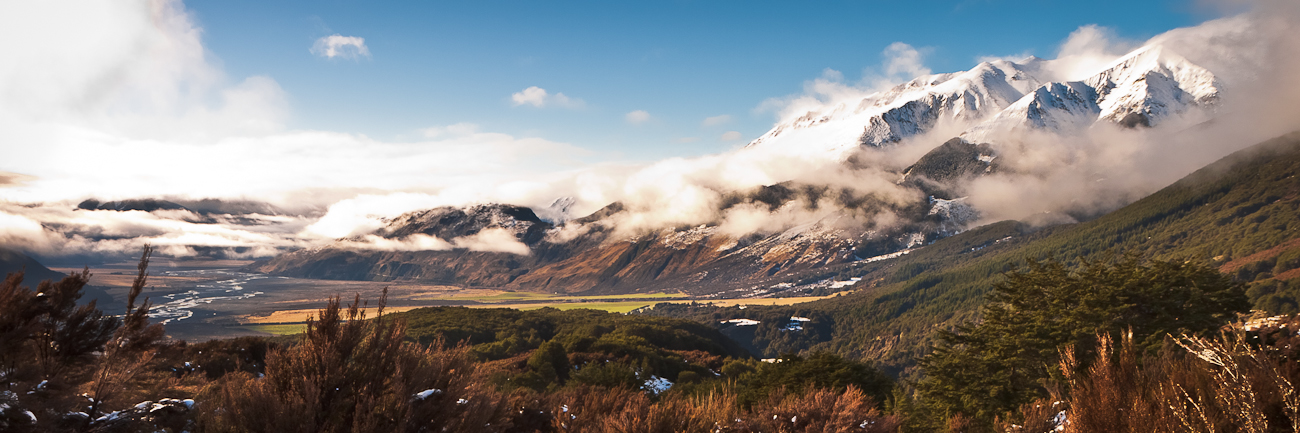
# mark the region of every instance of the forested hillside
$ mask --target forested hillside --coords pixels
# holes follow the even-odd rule
[[[767,354],[796,350],[828,350],[855,358],[875,360],[886,368],[904,374],[931,346],[935,332],[977,319],[986,296],[1005,271],[1015,269],[1031,259],[1055,258],[1070,264],[1127,254],[1148,258],[1190,260],[1208,264],[1249,283],[1248,293],[1255,308],[1279,314],[1297,312],[1300,284],[1300,166],[1300,134],[1287,135],[1232,154],[1143,199],[1091,221],[1034,230],[1031,225],[1009,221],[992,224],[938,241],[864,275],[856,293],[813,303],[784,307],[753,307],[746,310],[699,307],[655,307],[658,314],[712,321],[740,318],[779,317],[802,315],[821,319],[810,324],[829,332],[794,334],[764,342]]]

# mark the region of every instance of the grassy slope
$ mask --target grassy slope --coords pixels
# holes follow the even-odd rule
[[[1097,259],[1119,251],[1163,259],[1181,258],[1204,261],[1218,266],[1280,246],[1285,255],[1289,241],[1300,236],[1300,135],[1293,134],[1238,152],[1202,169],[1150,196],[1090,222],[1054,228],[1008,240],[1001,249],[968,260],[959,257],[963,247],[996,238],[996,230],[1008,231],[1013,222],[1000,223],[928,246],[924,254],[915,254],[899,261],[893,268],[877,274],[877,287],[841,300],[810,304],[806,307],[831,312],[836,321],[833,338],[816,346],[855,356],[879,359],[887,365],[905,366],[924,351],[935,328],[972,320],[985,296],[1002,272],[1030,258],[1054,257],[1064,260]],[[1260,278],[1262,271],[1240,276],[1249,280]],[[1286,271],[1274,260],[1268,270]]]
[[[784,342],[780,350],[818,349],[830,350],[854,357],[877,360],[884,367],[904,374],[928,348],[935,330],[974,320],[986,295],[1002,274],[1029,259],[1052,257],[1071,262],[1122,252],[1163,259],[1180,258],[1207,262],[1246,281],[1253,281],[1250,294],[1257,307],[1277,312],[1295,311],[1300,293],[1300,242],[1293,242],[1300,234],[1300,134],[1288,135],[1230,155],[1137,202],[1092,221],[1034,231],[1014,220],[993,224],[943,240],[867,273],[862,284],[870,286],[852,295],[800,305],[744,311],[719,310],[683,313],[678,316],[712,320],[743,315],[822,314],[831,321],[829,337],[809,335],[805,342]]]

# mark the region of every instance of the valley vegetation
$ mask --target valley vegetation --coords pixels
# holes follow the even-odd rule
[[[192,345],[163,339],[161,326],[148,324],[149,301],[132,298],[125,316],[106,315],[93,304],[76,305],[89,273],[41,283],[34,292],[22,285],[22,274],[11,274],[0,291],[0,324],[5,390],[0,392],[0,431],[156,432],[499,431],[504,432],[617,431],[816,432],[831,431],[1293,431],[1300,418],[1292,345],[1299,320],[1281,321],[1250,332],[1226,325],[1248,308],[1245,285],[1203,264],[1123,257],[1068,266],[1057,261],[1031,262],[994,287],[979,322],[941,332],[936,349],[921,360],[922,380],[898,382],[873,366],[826,352],[787,353],[774,362],[759,362],[712,326],[677,319],[577,310],[484,310],[444,307],[389,314],[366,318],[360,298],[345,306],[336,296],[299,336],[221,340]],[[146,248],[135,288],[146,285],[149,252]]]
[[[991,224],[948,238],[895,260],[825,269],[826,275],[862,277],[857,293],[795,306],[735,308],[665,304],[638,315],[591,311],[430,308],[392,314],[365,317],[362,300],[331,299],[300,336],[245,338],[190,344],[164,339],[162,327],[148,322],[149,300],[137,298],[147,283],[148,247],[121,317],[78,301],[89,279],[88,271],[27,287],[22,273],[9,274],[0,290],[0,431],[172,432],[487,431],[515,432],[608,431],[820,432],[827,431],[943,432],[1044,431],[1297,431],[1300,421],[1294,336],[1300,320],[1280,316],[1246,331],[1240,321],[1249,310],[1294,315],[1300,205],[1300,137],[1286,137],[1234,155],[1130,206],[1088,222],[1045,229],[1014,221]],[[737,318],[756,322],[740,342],[728,339],[719,323]]]

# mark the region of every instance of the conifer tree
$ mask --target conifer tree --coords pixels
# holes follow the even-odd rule
[[[1059,350],[1075,348],[1079,371],[1088,368],[1098,336],[1130,332],[1140,349],[1153,351],[1159,348],[1167,334],[1202,333],[1216,329],[1249,307],[1242,285],[1208,266],[1188,261],[1144,261],[1131,255],[1116,259],[1084,262],[1076,271],[1057,261],[1029,261],[1025,270],[1010,273],[994,287],[979,324],[961,326],[955,331],[942,331],[934,351],[920,362],[926,376],[918,385],[922,395],[942,417],[960,414],[986,422],[1048,394],[1047,389],[1059,377]]]

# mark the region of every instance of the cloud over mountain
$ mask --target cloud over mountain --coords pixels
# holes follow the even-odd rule
[[[849,188],[849,198],[872,196],[894,203],[927,199],[899,182],[900,173],[936,147],[1004,109],[1040,86],[1084,80],[1139,45],[1158,45],[1213,73],[1222,84],[1212,123],[1179,114],[1149,128],[1090,126],[1066,139],[1030,132],[993,141],[1006,172],[983,177],[966,186],[969,202],[989,218],[1013,218],[1053,209],[1106,209],[1150,191],[1231,150],[1221,143],[1247,144],[1294,129],[1300,100],[1300,51],[1289,30],[1300,24],[1293,2],[1264,0],[1245,13],[1166,33],[1141,43],[1121,40],[1102,27],[1084,26],[1063,41],[1054,59],[1015,63],[1004,59],[965,71],[932,75],[924,61],[927,50],[896,42],[884,49],[880,64],[853,80],[829,68],[795,95],[768,99],[761,107],[779,114],[763,145],[694,158],[673,158],[647,164],[586,163],[588,152],[576,146],[520,133],[506,134],[465,123],[426,128],[410,139],[375,138],[352,132],[290,128],[288,95],[271,76],[229,77],[204,50],[200,29],[179,1],[69,3],[47,2],[0,5],[0,36],[36,42],[0,46],[0,55],[15,66],[0,71],[0,140],[13,144],[0,164],[1,243],[26,245],[49,254],[125,249],[132,243],[237,247],[262,253],[366,235],[388,219],[414,210],[492,202],[544,207],[559,197],[573,197],[570,213],[579,217],[617,201],[626,205],[618,230],[628,233],[687,225],[716,224],[730,233],[773,232],[825,220],[838,211],[860,225],[889,223],[887,213],[869,215],[816,199],[776,210],[747,205],[721,209],[732,192],[785,182]],[[978,113],[954,102],[953,115],[904,133],[882,127],[873,148],[860,146],[872,120],[838,122],[864,112],[894,88],[899,106],[963,73],[971,77],[968,102],[988,111]],[[246,198],[314,211],[286,215],[208,221],[178,212],[73,211],[77,202],[91,197],[103,200],[149,197],[191,198]],[[517,246],[488,236],[482,240],[416,239],[391,248],[440,248],[448,245],[523,253]],[[513,106],[572,107],[583,102],[533,85],[510,96]],[[330,57],[369,53],[361,37],[324,37],[319,55]],[[48,27],[12,17],[65,13],[67,20]],[[622,115],[626,123],[642,124],[662,118],[640,109]],[[703,118],[700,127],[720,126],[733,119],[726,115]],[[69,36],[88,32],[99,35],[92,45]],[[742,139],[740,131],[715,134],[723,141]]]

